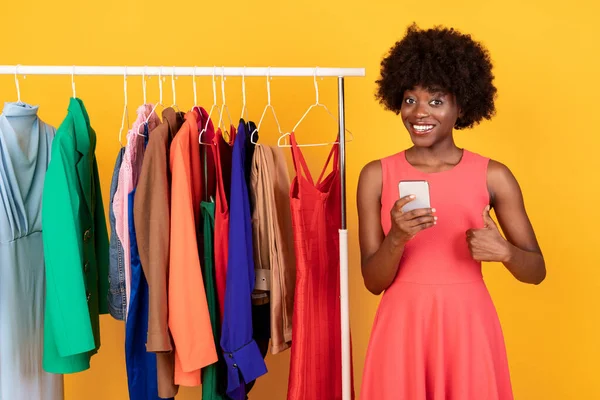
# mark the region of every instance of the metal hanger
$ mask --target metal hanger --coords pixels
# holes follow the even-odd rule
[[[217,94],[216,90],[215,71],[216,67],[213,67],[212,81],[213,95],[213,104],[208,115],[205,126],[202,130],[199,135],[199,144],[202,145],[206,145],[210,147],[211,143],[204,143],[202,140],[202,135],[207,131],[208,125],[211,120],[211,116],[214,110],[217,109],[221,111],[220,107],[217,104]]]
[[[160,67],[159,72],[158,78],[159,88],[159,102],[155,104],[151,111],[143,123],[139,125],[135,133],[139,136],[146,137],[146,135],[140,132],[140,128],[142,128],[148,125],[150,117],[154,114],[156,110],[159,105],[165,108],[162,102],[163,96],[163,89],[162,85],[163,81],[162,72],[162,67]],[[146,105],[146,85],[145,74],[146,66],[142,73],[142,82],[144,101],[144,105]]]
[[[15,68],[15,72],[14,76],[17,94],[17,104],[21,105],[25,104],[21,101],[20,84],[19,86],[18,73],[18,69],[20,65],[17,65]],[[22,77],[25,79],[25,76]]]
[[[314,73],[314,85],[315,89],[316,99],[315,103],[309,106],[307,110],[296,124],[292,130],[295,133],[300,125],[312,109],[319,107],[323,108],[332,119],[337,123],[338,121],[336,117],[332,114],[326,106],[319,101],[319,91],[317,79],[317,66]],[[300,147],[306,147],[327,146],[339,143],[338,140],[334,142],[321,143],[307,144],[297,145]],[[291,147],[291,144],[285,144],[285,139],[283,143],[282,140],[290,136],[291,131],[280,136],[278,140],[278,147]],[[353,140],[353,135],[350,131],[346,129],[349,134],[349,136],[346,142],[349,142]]]
[[[124,128],[126,118],[128,120],[127,121],[128,131],[130,126],[129,120],[128,109],[128,105],[127,82],[127,67],[125,67],[124,78],[124,106],[122,118],[122,123],[120,129],[118,138],[120,146],[124,147],[123,143],[122,142],[122,135]]]
[[[281,128],[274,108],[271,104],[271,91],[270,80],[272,79],[270,75],[270,67],[268,67],[267,74],[266,82],[267,92],[267,104],[264,109],[260,119],[258,125],[252,132],[250,136],[250,141],[254,144],[258,144],[255,139],[256,133],[260,131],[260,128],[267,110],[270,109],[277,125],[278,131],[281,136],[282,134]]]
[[[152,115],[155,114],[156,116],[156,110],[159,106],[165,107],[163,103],[163,86],[162,65],[159,69],[158,79],[159,87],[159,102],[156,103],[147,117],[143,124],[140,124],[136,132],[137,135],[144,137],[147,135],[139,132],[140,128],[147,126]],[[147,103],[145,98],[146,94],[145,85],[145,80],[143,81],[144,95],[144,105]]]
[[[147,101],[147,96],[146,77],[146,72],[147,66],[144,66],[144,68],[142,72],[142,80],[143,98],[143,104],[145,105]]]
[[[163,82],[162,69],[162,65],[159,69],[158,79],[159,87],[159,102],[155,104],[155,105],[152,110],[148,115],[145,121],[146,124],[148,124],[150,118],[155,112],[158,106],[162,106],[164,109],[163,100]],[[141,135],[144,136],[146,135]]]
[[[229,129],[233,124],[228,107],[226,103],[225,88],[225,84],[224,67],[222,67],[221,80],[221,85],[222,103],[220,112],[219,121],[218,127],[222,129],[223,135],[226,140],[228,144],[232,145],[231,140]],[[225,127],[223,125],[223,117],[224,111],[227,111],[227,116],[229,120],[229,125]]]
[[[73,98],[76,98],[76,92],[74,78],[75,71],[75,67],[73,64],[73,67],[71,77],[72,95]]]
[[[246,95],[245,76],[245,72],[246,68],[245,65],[242,74],[242,107],[240,119],[244,119],[247,123],[248,121],[248,111],[246,103]]]
[[[173,67],[172,70],[171,79],[172,89],[173,103],[171,106],[171,108],[173,108],[177,110],[177,112],[180,112],[179,108],[177,105],[176,98],[176,94],[175,81],[177,78],[174,74],[175,67]]]
[[[193,94],[193,106],[197,106],[197,95],[196,76],[196,67],[195,65],[192,72],[192,76]]]

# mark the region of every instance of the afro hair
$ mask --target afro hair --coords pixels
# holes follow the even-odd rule
[[[378,86],[376,97],[385,108],[399,114],[402,106],[405,91],[413,89],[418,86],[429,89],[441,89],[455,96],[461,113],[455,124],[456,129],[470,128],[484,119],[491,119],[495,112],[494,102],[497,91],[493,83],[492,62],[487,49],[481,44],[473,40],[470,35],[461,33],[452,28],[438,27],[421,31],[414,23],[407,30],[406,35],[392,47],[381,63],[381,76],[376,82]]]

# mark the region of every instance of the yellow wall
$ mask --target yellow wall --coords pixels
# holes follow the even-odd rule
[[[448,24],[472,33],[489,47],[494,59],[499,94],[497,118],[469,132],[457,133],[458,144],[508,163],[518,178],[547,260],[548,278],[539,288],[518,283],[499,265],[485,266],[485,275],[503,323],[516,399],[532,400],[597,399],[600,395],[597,379],[600,356],[598,310],[600,282],[598,243],[600,157],[596,156],[600,145],[597,110],[599,87],[596,73],[600,70],[597,26],[592,25],[600,9],[594,1],[506,0],[502,2],[458,1],[401,2],[397,1],[266,1],[178,2],[110,0],[92,1],[4,1],[0,7],[1,64],[130,65],[366,66],[368,77],[347,79],[347,125],[356,138],[348,147],[351,318],[357,393],[360,388],[362,369],[371,324],[379,300],[364,289],[360,275],[355,200],[356,181],[362,164],[410,145],[399,118],[382,110],[372,97],[380,58],[413,20],[421,25]],[[105,315],[102,319],[102,350],[93,360],[91,370],[66,378],[67,400],[127,399],[122,324]],[[77,93],[85,102],[99,136],[97,152],[105,205],[116,152],[123,100],[121,77],[76,77]],[[20,80],[23,101],[41,105],[40,117],[57,126],[65,114],[70,94],[70,77],[29,77]],[[284,129],[290,129],[313,99],[311,79],[273,79],[273,101]],[[289,352],[268,359],[269,374],[259,380],[251,399],[285,399],[289,356]],[[300,133],[305,141],[334,137],[335,125],[320,113],[308,118]],[[248,79],[248,103],[252,118],[258,119],[266,100],[264,79]],[[240,108],[240,79],[229,78],[226,87],[231,111],[237,119]],[[177,79],[177,99],[182,110],[192,106],[191,78]],[[143,97],[139,78],[129,78],[130,118]],[[17,100],[12,76],[0,77],[0,102]],[[335,112],[336,80],[322,80],[322,100]],[[212,104],[210,78],[198,78],[199,101],[207,108]],[[305,150],[311,167],[316,171],[324,160],[326,149]],[[148,87],[149,101],[158,101],[157,78],[152,78]],[[185,388],[177,399],[198,399],[200,390]],[[275,143],[276,133],[265,130],[261,136],[266,143]],[[166,81],[164,103],[171,103],[170,80]]]

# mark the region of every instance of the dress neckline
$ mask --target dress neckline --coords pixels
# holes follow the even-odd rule
[[[431,176],[437,176],[447,174],[455,171],[460,169],[465,162],[466,159],[470,156],[470,152],[466,149],[462,149],[462,155],[458,163],[452,167],[448,169],[440,171],[432,172],[427,172],[420,169],[416,167],[407,160],[406,155],[406,150],[404,150],[400,153],[400,157],[403,163],[410,169],[422,175]]]

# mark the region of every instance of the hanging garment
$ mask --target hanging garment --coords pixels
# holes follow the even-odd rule
[[[22,103],[6,103],[0,118],[0,360],[0,399],[21,400],[63,400],[63,375],[46,373],[42,367],[44,329],[45,273],[41,218],[43,185],[50,157],[52,142],[55,135],[55,128],[41,121],[37,115],[38,107]]]
[[[339,231],[341,224],[340,178],[338,168],[338,144],[333,146],[323,169],[316,184],[313,179],[292,132],[290,139],[293,163],[296,174],[292,181],[290,197],[296,259],[297,263],[292,335],[291,360],[288,389],[288,400],[338,400],[342,398],[340,298],[339,265]],[[332,171],[323,179],[326,169],[333,155]],[[354,390],[350,393],[354,399]]]
[[[83,102],[71,97],[67,117],[59,127],[52,145],[52,157],[45,179],[42,207],[42,218],[44,249],[46,265],[46,292],[43,366],[46,371],[54,373],[70,373],[82,371],[89,368],[91,358],[100,348],[100,337],[99,314],[108,314],[108,274],[109,254],[108,237],[97,164],[95,155],[96,137]]]
[[[391,228],[390,210],[398,197],[398,181],[407,179],[428,180],[430,187],[431,202],[439,218],[435,226],[421,232],[406,244],[397,275],[382,297],[375,319],[366,356],[361,400],[387,400],[403,398],[418,400],[474,399],[513,400],[504,340],[497,313],[482,277],[481,264],[471,257],[465,237],[467,229],[483,227],[482,212],[490,200],[486,181],[489,159],[465,150],[460,163],[452,169],[437,173],[424,173],[407,162],[404,151],[382,159],[381,225],[386,235]]]
[[[201,381],[200,373],[202,368],[213,363],[218,359],[215,346],[200,263],[197,239],[200,227],[200,216],[201,188],[199,138],[198,124],[199,112],[195,109],[185,114],[185,121],[172,142],[170,150],[170,164],[172,176],[171,199],[170,259],[168,289],[168,323],[175,346],[175,384],[187,386],[199,386]]]
[[[255,282],[255,288],[252,294],[252,317],[253,337],[264,360],[268,352],[271,335],[270,334],[270,305],[268,293],[257,290],[256,283],[260,281],[262,282],[262,278],[256,277]],[[256,146],[251,139],[251,133],[256,131],[255,138],[258,138],[257,125],[251,121],[245,122],[241,118],[240,123],[245,123],[246,135],[246,152],[244,166],[246,185],[248,191],[247,196],[249,200],[251,196],[251,189],[250,178],[253,158]],[[257,381],[246,382],[246,394],[248,395]],[[253,210],[253,205],[250,201],[250,213],[252,216]]]
[[[203,224],[204,252],[203,277],[205,285],[212,330],[216,349],[220,347],[220,323],[218,301],[214,276],[214,247],[213,242],[215,203],[202,201],[201,206]],[[205,367],[202,371],[202,400],[229,400],[226,394],[226,365],[221,351],[218,352],[218,362]]]
[[[109,251],[110,255],[109,262],[109,282],[108,305],[109,312],[113,318],[120,320],[124,320],[127,306],[125,283],[124,250],[121,242],[116,233],[116,222],[113,207],[113,202],[117,187],[119,173],[122,163],[125,147],[120,148],[115,164],[110,189],[109,217],[110,229]]]
[[[217,177],[216,182],[215,215],[215,280],[217,283],[217,294],[219,298],[219,313],[223,323],[223,319],[225,304],[225,284],[227,281],[227,258],[229,254],[229,192],[231,189],[231,165],[232,147],[223,137],[223,133],[219,127],[213,139],[213,144],[212,148],[214,153]],[[235,140],[235,129],[232,125],[230,129],[230,140]]]
[[[115,216],[115,223],[117,235],[122,244],[124,255],[124,269],[123,274],[125,278],[126,304],[129,305],[130,291],[131,269],[130,262],[131,258],[130,251],[128,217],[128,195],[137,185],[138,176],[141,170],[143,159],[144,138],[142,134],[146,124],[150,133],[160,122],[158,116],[154,113],[152,104],[146,104],[137,108],[137,117],[127,135],[127,143],[123,160],[119,175],[117,189],[113,201],[113,209]],[[112,271],[111,275],[121,276],[121,270],[116,271]],[[127,310],[126,310],[125,317],[127,317]]]
[[[239,126],[234,143],[232,159],[230,214],[229,245],[225,302],[221,341],[221,346],[224,353],[228,371],[227,380],[227,395],[234,400],[244,400],[246,396],[245,385],[263,375],[267,372],[265,363],[253,336],[251,296],[255,281],[250,207],[244,169],[246,152],[246,135],[245,126],[242,121]]]
[[[148,286],[139,257],[134,219],[136,188],[129,194],[128,204],[129,210],[128,216],[129,220],[131,255],[131,295],[129,307],[129,316],[126,323],[126,360],[129,396],[130,400],[158,400],[157,358],[156,354],[146,351],[145,341],[148,329],[149,294]]]
[[[150,133],[136,190],[136,199],[134,214],[138,248],[143,271],[149,287],[149,298],[148,325],[146,351],[157,353],[158,389],[159,398],[175,397],[179,389],[174,383],[174,355],[171,335],[168,328],[168,308],[167,279],[169,272],[171,174],[168,164],[168,157],[172,140],[181,127],[183,120],[183,113],[177,113],[171,108],[166,108],[162,114],[162,122]]]
[[[258,145],[254,153],[250,179],[251,186],[252,222],[256,277],[255,292],[269,294],[271,317],[270,327],[271,335],[271,352],[276,354],[290,347],[292,339],[292,322],[296,273],[294,245],[293,239],[289,196],[290,180],[285,158],[280,148],[262,145]]]
[[[195,107],[200,114],[199,131],[202,132],[206,126],[206,130],[201,135],[202,142],[207,145],[201,145],[200,147],[202,175],[202,188],[201,192],[203,201],[214,201],[216,194],[216,177],[217,179],[215,156],[214,152],[211,148],[213,145],[215,134],[213,123],[209,118],[208,112],[202,107]]]
[[[225,293],[225,289],[227,277],[229,230],[229,195],[231,184],[232,147],[223,137],[220,127],[214,135],[212,150],[213,148],[216,169],[215,228],[214,240],[215,268],[216,273],[215,277],[219,302],[220,315],[222,320],[224,315]],[[235,129],[232,125],[230,129],[230,140],[235,140]]]

